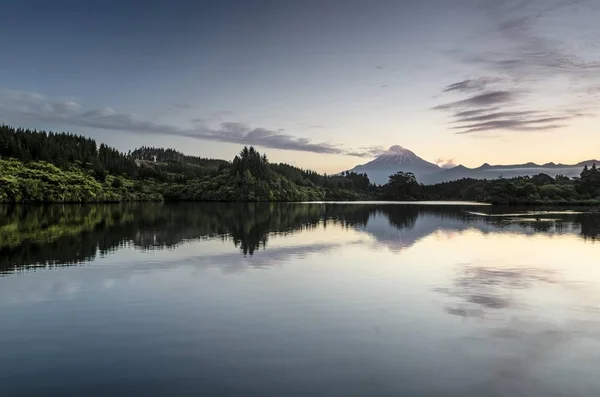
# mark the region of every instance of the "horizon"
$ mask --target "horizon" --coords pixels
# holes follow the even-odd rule
[[[365,163],[394,145],[404,146],[426,160],[442,166],[461,165],[474,169],[485,163],[496,165],[561,163],[571,165],[598,158],[597,103],[600,98],[600,60],[597,55],[600,42],[596,24],[600,16],[600,4],[591,0],[517,0],[487,1],[480,0],[372,2],[346,1],[311,2],[225,1],[183,2],[178,9],[158,0],[141,7],[134,2],[107,1],[100,4],[82,4],[73,0],[47,2],[24,0],[4,7],[5,21],[0,29],[3,37],[20,37],[19,41],[0,41],[0,49],[7,55],[0,66],[0,122],[17,127],[82,134],[126,152],[140,146],[170,147],[188,155],[231,160],[243,145],[252,145],[273,160],[324,173],[337,173]]]
[[[407,151],[427,162],[438,167],[442,171],[448,170],[459,167],[465,167],[469,169],[477,169],[485,166],[498,167],[535,166],[539,167],[550,166],[583,167],[592,164],[600,163],[600,160],[594,159],[581,160],[576,163],[571,164],[551,162],[545,163],[537,163],[533,162],[508,164],[483,163],[477,166],[468,167],[463,164],[438,164],[422,158],[417,154],[410,150],[399,145],[394,145],[387,150],[366,161],[351,168],[342,170],[334,173],[320,172],[320,174],[339,174],[346,171],[363,173],[363,171],[355,171],[355,168],[365,165],[386,155],[395,155],[397,148]],[[155,147],[142,145],[123,150],[117,148],[121,153],[125,155],[129,152],[144,148],[153,149],[174,150],[179,153],[186,156],[196,157],[209,160],[219,160],[231,162],[233,158],[239,154],[246,147],[251,148],[255,146],[251,145],[244,145],[240,147],[236,153],[234,153],[231,159],[214,157],[207,157],[191,154],[181,150],[166,146],[162,147]],[[58,134],[71,134],[88,138],[88,136],[67,131],[54,131],[38,129],[30,129],[33,131]],[[277,163],[290,164],[283,161],[272,161],[268,154],[268,150],[258,148],[257,150],[261,155],[265,154],[271,163]],[[0,126],[17,129],[22,128],[26,129],[25,127],[11,126],[0,122]],[[308,171],[316,171],[309,167],[298,167]],[[106,144],[95,139],[96,145]]]

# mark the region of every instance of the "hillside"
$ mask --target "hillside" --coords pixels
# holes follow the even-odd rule
[[[72,134],[20,129],[0,125],[0,202],[85,202],[171,200],[245,201],[295,201],[364,199],[370,197],[371,187],[367,176],[350,173],[338,176],[328,176],[284,164],[271,164],[266,157],[251,147],[246,147],[231,162],[185,155],[172,149],[142,147],[126,154],[103,144],[98,144],[92,139]]]

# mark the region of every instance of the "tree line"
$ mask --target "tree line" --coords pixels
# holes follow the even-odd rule
[[[0,202],[96,202],[166,200],[235,201],[284,201],[347,200],[369,199],[375,190],[366,175],[346,172],[340,175],[330,176],[284,164],[273,164],[253,147],[246,147],[231,161],[185,155],[173,149],[142,147],[125,153],[89,138],[69,133],[58,133],[18,128],[0,125]]]
[[[507,179],[482,180],[469,178],[432,185],[421,185],[412,173],[397,172],[389,177],[389,182],[382,186],[372,184],[367,175],[348,171],[335,175],[322,174],[283,163],[272,163],[253,147],[245,147],[230,161],[189,156],[172,149],[142,147],[125,153],[80,135],[32,130],[0,125],[0,202],[104,202],[137,201],[296,201],[341,200],[457,200],[478,201],[499,204],[534,204],[563,203],[600,204],[600,172],[595,165],[583,169],[579,178],[553,177],[545,174]]]
[[[388,183],[381,188],[382,198],[396,200],[443,200],[474,201],[498,204],[600,204],[600,171],[595,164],[590,167],[586,165],[577,179],[559,175],[555,177],[542,173],[537,175],[517,177],[508,179],[502,178],[489,180],[466,178],[458,180],[430,185],[419,184],[415,176],[411,173],[399,172],[391,176]]]

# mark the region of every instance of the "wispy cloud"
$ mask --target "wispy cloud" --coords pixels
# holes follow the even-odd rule
[[[507,119],[503,120],[497,120],[481,123],[472,124],[453,128],[461,130],[456,134],[465,134],[469,133],[493,130],[498,130],[502,129],[506,130],[529,131],[546,130],[560,128],[564,126],[563,124],[552,124],[553,121],[560,121],[565,119],[557,118],[548,118],[544,119],[522,120]]]
[[[457,108],[480,107],[512,102],[515,100],[515,93],[507,91],[494,91],[476,95],[463,100],[448,103],[436,106],[434,109],[439,110],[445,110]]]
[[[456,114],[457,118],[454,122],[464,123],[467,122],[479,122],[507,118],[514,118],[528,116],[539,112],[531,110],[532,111],[527,111],[499,112],[489,113],[476,116],[468,117],[462,117],[457,115],[465,112],[460,112]]]
[[[436,106],[436,110],[451,112],[453,118],[450,129],[459,134],[485,132],[495,130],[522,131],[537,131],[550,130],[568,126],[573,119],[591,115],[584,109],[597,100],[595,89],[600,78],[600,60],[597,56],[597,51],[587,51],[562,41],[562,36],[544,36],[543,24],[549,26],[548,17],[562,17],[576,11],[575,7],[592,7],[592,2],[587,0],[500,0],[492,2],[478,1],[473,4],[488,17],[492,30],[486,35],[480,35],[476,38],[481,46],[476,50],[467,48],[451,51],[451,55],[479,70],[483,77],[473,77],[461,80],[443,87],[441,91],[447,95],[460,95],[464,98]],[[545,96],[553,100],[536,101],[547,105],[534,105],[535,98]],[[572,85],[580,85],[574,90]]]
[[[457,130],[457,134],[462,134],[495,130],[530,131],[535,131],[556,129],[565,126],[565,123],[575,118],[587,115],[582,112],[558,110],[550,111],[533,110],[515,111],[490,111],[490,109],[479,109],[474,112],[455,112],[454,119],[451,123],[456,124],[450,129]]]
[[[476,95],[465,99],[436,106],[435,110],[451,111],[453,118],[450,129],[455,130],[457,134],[462,134],[482,132],[497,130],[526,131],[534,131],[551,130],[564,127],[569,120],[588,115],[580,110],[548,109],[544,110],[538,109],[515,110],[526,106],[522,93],[506,91],[495,91]],[[490,105],[498,105],[493,107]]]
[[[93,109],[86,109],[81,105],[73,101],[58,101],[47,98],[40,94],[6,90],[0,90],[0,111],[33,120],[47,122],[58,123],[67,126],[84,127],[149,134],[178,136],[196,139],[258,146],[268,148],[328,154],[337,154],[361,157],[372,157],[373,148],[346,149],[343,145],[326,142],[314,142],[306,138],[294,136],[281,129],[272,129],[261,127],[252,127],[243,123],[228,121],[224,121],[215,126],[205,124],[205,118],[200,117],[190,120],[191,127],[187,128],[151,121],[137,119],[133,115],[119,112],[109,107]],[[225,116],[230,114],[223,112],[219,115]]]
[[[498,110],[498,109],[499,108],[496,107],[492,108],[486,108],[476,109],[465,111],[461,111],[454,114],[457,117],[468,117],[484,113],[487,113],[492,112]]]
[[[353,151],[349,151],[345,154],[358,157],[374,157],[378,156],[387,151],[385,147],[377,145],[373,146],[360,147]]]
[[[476,79],[469,79],[465,80],[455,83],[449,85],[445,87],[444,92],[474,92],[481,91],[491,85],[502,81],[502,79],[498,77],[483,77]]]
[[[498,51],[491,50],[480,56],[471,57],[472,62],[484,65],[491,69],[507,74],[517,80],[525,78],[542,79],[552,76],[561,75],[584,78],[596,78],[600,76],[600,60],[590,61],[586,60],[571,47],[559,39],[546,37],[540,33],[536,26],[547,14],[558,11],[564,15],[565,8],[577,4],[583,6],[590,5],[588,1],[523,1],[520,7],[511,9],[501,2],[490,7],[488,14],[491,19],[497,26],[497,31],[509,44],[508,50]]]

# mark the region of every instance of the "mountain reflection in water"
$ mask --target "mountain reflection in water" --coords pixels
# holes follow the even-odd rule
[[[329,225],[339,225],[366,233],[393,251],[407,249],[420,239],[438,231],[447,233],[460,232],[472,229],[485,233],[541,234],[573,234],[585,239],[595,240],[599,237],[600,215],[594,212],[545,211],[544,219],[528,215],[532,211],[488,207],[473,213],[472,208],[459,205],[443,206],[401,204],[348,204],[340,205],[332,203],[303,204],[277,203],[187,203],[175,204],[54,205],[50,206],[0,206],[0,274],[9,274],[20,270],[41,267],[66,266],[91,261],[127,246],[140,250],[154,250],[171,249],[185,242],[203,239],[219,239],[230,242],[240,249],[240,255],[251,256],[258,250],[268,250],[268,239],[275,235],[285,235]],[[314,252],[320,249],[319,244],[304,248]],[[274,255],[287,255],[281,250]]]
[[[245,203],[189,203],[0,207],[0,283],[0,337],[3,349],[0,358],[1,396],[101,396],[112,395],[177,396],[373,396],[443,397],[519,396],[600,396],[597,370],[600,345],[600,272],[597,267],[599,214],[590,209],[508,208],[481,206],[381,203],[319,203],[305,204]]]

